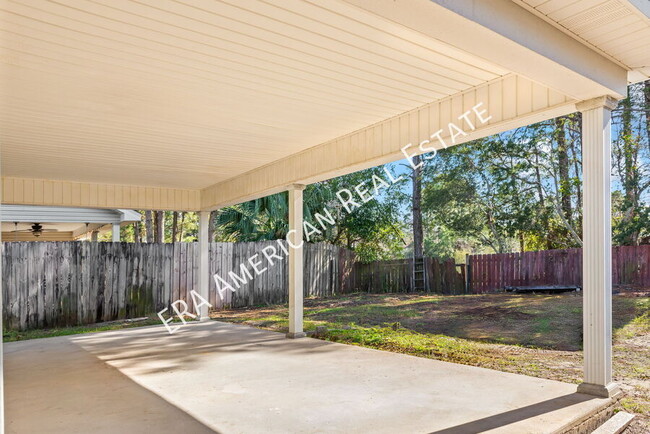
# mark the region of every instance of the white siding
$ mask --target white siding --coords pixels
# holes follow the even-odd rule
[[[21,204],[101,208],[121,208],[190,211],[196,211],[200,208],[199,190],[191,190],[121,185],[85,183],[36,179],[29,179],[6,177],[2,177],[2,204]]]

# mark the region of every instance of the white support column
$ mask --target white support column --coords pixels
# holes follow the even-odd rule
[[[199,267],[198,271],[199,275],[198,282],[198,294],[207,301],[209,301],[209,281],[210,277],[209,262],[209,247],[210,241],[208,237],[208,232],[210,213],[209,211],[200,211],[199,216]],[[209,307],[206,305],[202,305],[199,312],[200,320],[204,321],[209,319]]]
[[[295,184],[288,190],[289,212],[289,232],[287,236],[289,255],[289,332],[286,337],[293,338],[297,338],[304,337],[303,326],[303,195],[304,185]]]
[[[113,223],[112,228],[112,242],[120,242],[120,224],[118,223]]]
[[[582,113],[582,143],[584,200],[583,209],[583,339],[584,361],[584,382],[578,386],[578,392],[605,397],[612,397],[620,392],[618,386],[612,382],[612,273],[611,250],[611,185],[610,181],[611,163],[611,110],[616,107],[616,100],[606,96],[578,103],[577,107]]]

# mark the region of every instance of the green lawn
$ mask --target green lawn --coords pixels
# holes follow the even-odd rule
[[[351,296],[305,301],[305,329],[311,332],[321,325],[329,330],[316,338],[333,341],[534,376],[576,383],[581,382],[582,368],[581,337],[582,319],[582,299],[579,293],[559,295],[527,295],[505,294],[450,296],[399,294],[376,295],[360,294]],[[624,409],[640,414],[643,424],[650,418],[650,297],[616,295],[613,299],[615,380],[620,383],[627,395],[622,402]],[[286,305],[221,311],[213,313],[214,319],[285,332],[288,326],[288,313]]]
[[[161,321],[157,318],[150,317],[137,320],[126,320],[114,321],[83,326],[62,327],[45,329],[40,329],[20,331],[5,331],[3,335],[3,342],[10,342],[33,339],[60,336],[115,330],[151,325],[161,324]]]

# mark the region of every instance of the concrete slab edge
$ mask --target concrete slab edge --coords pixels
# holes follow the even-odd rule
[[[581,434],[587,432],[591,432],[608,420],[614,413],[618,400],[604,399],[603,404],[586,414],[576,418],[566,424],[561,428],[552,434]]]
[[[618,412],[612,417],[594,431],[593,430],[593,434],[618,434],[622,432],[631,422],[635,416],[632,414],[625,412]]]

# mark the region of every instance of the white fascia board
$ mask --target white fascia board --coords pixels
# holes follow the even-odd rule
[[[132,210],[124,209],[118,209],[117,211],[121,213],[121,222],[123,223],[127,223],[138,222],[142,220],[142,217],[140,213],[136,211]]]
[[[620,98],[626,94],[627,70],[611,61],[510,0],[372,0],[341,0],[347,3],[435,39],[445,42],[459,49],[570,96],[578,100],[584,100],[603,95],[609,95]]]
[[[650,23],[650,1],[646,0],[618,0],[622,2],[629,4],[630,8],[636,11],[646,19]]]

